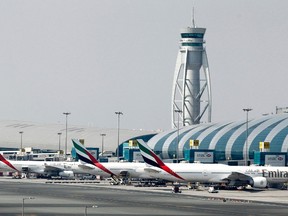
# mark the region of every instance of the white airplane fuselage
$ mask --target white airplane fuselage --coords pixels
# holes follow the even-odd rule
[[[85,163],[79,162],[62,162],[32,161],[13,161],[9,160],[9,163],[15,168],[13,168],[1,161],[0,164],[0,170],[5,171],[17,172],[15,171],[42,174],[57,173],[56,168],[64,177],[68,172],[70,176],[73,174],[84,174],[99,175],[105,178],[107,177],[111,177],[111,174],[107,173],[101,169],[93,165]],[[147,174],[144,170],[147,164],[143,163],[109,162],[111,163],[103,163],[105,167],[116,175],[120,175],[124,172],[128,172],[128,176],[132,178],[151,178],[151,176]],[[60,172],[59,170],[64,170]]]
[[[150,175],[154,177],[176,182],[192,182],[215,183],[226,183],[230,181],[229,178],[232,174],[239,175],[239,180],[242,176],[247,176],[259,181],[265,178],[268,183],[281,183],[288,182],[288,167],[282,167],[260,166],[230,166],[222,164],[197,164],[199,163],[191,164],[187,163],[180,164],[170,163],[166,163],[167,166],[177,174],[184,179],[180,179],[161,169],[156,167],[150,168],[152,169],[147,168],[146,170]]]
[[[108,162],[106,163],[102,163],[103,167],[104,166],[114,174],[117,176],[127,172],[129,177],[132,178],[153,178],[145,171],[146,165],[145,163],[116,162]],[[86,167],[87,165],[87,169],[86,170],[83,166],[83,170],[88,173],[94,175],[99,175],[105,178],[107,177],[111,177],[112,176],[108,173],[107,173],[95,166],[90,164],[85,164]]]
[[[41,161],[15,161],[7,160],[12,166],[12,167],[2,161],[0,163],[0,170],[4,171],[17,172],[15,171],[21,172],[25,172],[41,174],[48,174],[57,173],[63,174],[64,177],[68,172],[71,176],[71,174],[81,174],[85,173],[82,169],[78,168],[79,162],[69,162]]]

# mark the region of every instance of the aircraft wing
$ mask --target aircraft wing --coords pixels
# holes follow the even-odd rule
[[[86,164],[79,164],[78,167],[84,170],[91,170],[95,169],[95,166],[90,166]]]
[[[45,172],[58,172],[66,170],[63,168],[65,167],[60,167],[48,165],[45,165],[45,169],[44,167]]]
[[[252,177],[248,175],[238,172],[233,172],[228,176],[226,176],[228,177],[223,180],[228,180],[230,183],[238,185],[238,184],[243,185],[241,184],[246,184],[252,181],[253,181]]]
[[[157,168],[151,167],[148,167],[144,168],[144,170],[145,172],[153,174],[154,172],[156,174],[161,172],[161,170]]]
[[[251,177],[251,176],[246,175],[242,173],[236,172],[232,172],[228,177],[228,179],[232,180],[236,180],[245,181],[253,179]]]

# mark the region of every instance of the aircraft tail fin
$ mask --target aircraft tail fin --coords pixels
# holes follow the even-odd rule
[[[14,170],[19,172],[19,170],[18,170],[11,164],[9,160],[7,160],[1,153],[0,156],[0,161],[2,162],[12,169],[14,169]]]
[[[115,174],[113,173],[99,162],[84,146],[84,145],[79,142],[80,141],[76,139],[72,139],[72,142],[75,148],[77,156],[78,156],[81,161],[91,164],[102,170],[107,173],[111,175],[111,176],[115,176]]]
[[[150,148],[143,140],[136,140],[138,141],[138,145],[142,156],[146,164],[150,165],[151,166],[157,167],[165,171],[170,174],[179,179],[184,180],[184,179],[172,170],[166,165],[164,163]]]

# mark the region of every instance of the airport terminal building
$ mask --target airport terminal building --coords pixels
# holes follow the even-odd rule
[[[179,158],[185,158],[185,152],[192,148],[190,144],[192,140],[197,140],[199,143],[198,150],[209,151],[213,153],[214,157],[214,162],[219,163],[237,162],[237,164],[243,164],[246,155],[249,155],[248,161],[252,162],[253,164],[255,152],[260,152],[259,145],[260,142],[267,142],[270,144],[270,148],[265,150],[267,152],[274,153],[274,160],[277,160],[277,155],[284,154],[286,162],[287,164],[288,136],[288,114],[279,114],[275,115],[270,115],[247,121],[246,120],[234,122],[198,124],[185,127],[177,129],[172,129],[156,135],[149,140],[148,145],[159,155],[164,159],[175,159],[179,152]],[[279,160],[284,160],[281,156]],[[177,148],[178,141],[180,146]],[[248,136],[247,142],[245,141]]]
[[[227,163],[233,165],[244,165],[245,159],[251,164],[260,159],[255,158],[260,151],[259,146],[259,142],[264,142],[269,143],[269,149],[264,149],[262,153],[275,155],[269,159],[273,160],[284,160],[284,165],[287,165],[288,137],[288,114],[275,114],[254,119],[247,121],[245,120],[233,122],[199,124],[172,129],[163,132],[121,129],[119,144],[121,156],[125,155],[125,150],[129,149],[129,140],[143,139],[162,159],[166,160],[179,159],[194,162],[199,160],[195,157],[193,161],[187,160],[187,152],[194,151],[201,152],[204,157],[208,155],[213,156],[212,163]],[[20,145],[20,136],[19,132],[23,131],[22,143],[23,147],[31,147],[39,149],[51,149],[58,150],[60,144],[62,149],[64,149],[65,139],[65,126],[62,124],[41,124],[28,122],[12,121],[0,121],[0,146],[2,151],[5,147],[19,149]],[[110,151],[117,152],[117,129],[106,129],[91,127],[68,126],[68,152],[72,149],[71,138],[84,139],[86,147],[98,147],[101,153],[102,138],[100,134],[105,133],[104,149]],[[199,141],[199,144],[196,148],[191,145],[191,141]],[[135,151],[135,146],[132,145],[133,151]]]

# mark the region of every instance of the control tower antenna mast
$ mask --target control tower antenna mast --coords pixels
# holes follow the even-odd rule
[[[195,20],[194,13],[195,15],[194,11],[194,7],[193,5],[192,14],[192,28],[196,28],[195,21]]]
[[[205,43],[204,36],[206,29],[202,28],[196,27],[194,17],[194,8],[193,6],[192,21],[192,27],[188,27],[181,29],[181,34],[180,45],[177,57],[172,90],[172,107],[171,111],[172,115],[172,128],[177,128],[179,121],[181,126],[185,126],[197,124],[204,122],[211,122],[212,99],[211,92],[211,88],[210,73],[208,64],[208,60],[204,43]],[[180,110],[183,112],[175,112],[175,110]],[[203,119],[207,117],[207,119]]]

